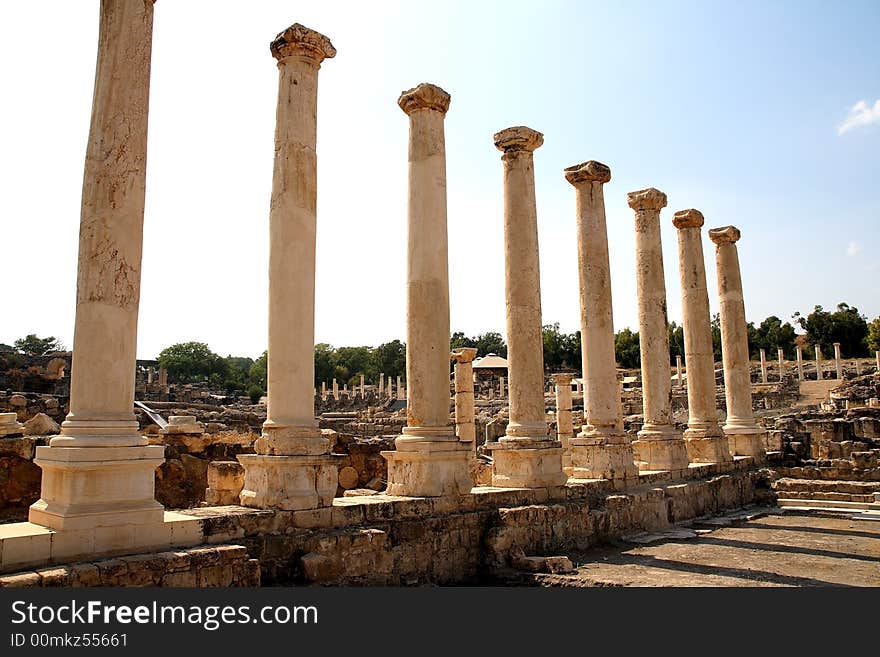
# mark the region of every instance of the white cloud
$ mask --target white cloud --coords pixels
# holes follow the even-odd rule
[[[866,100],[860,100],[851,107],[845,120],[836,128],[839,136],[850,130],[857,127],[869,125],[873,123],[880,122],[880,98],[871,107]]]
[[[855,256],[862,251],[862,247],[857,241],[853,241],[849,243],[846,251],[848,256]]]

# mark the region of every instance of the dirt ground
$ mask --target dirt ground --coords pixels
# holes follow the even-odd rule
[[[821,586],[880,586],[880,521],[853,521],[845,514],[784,512],[778,509],[754,519],[714,528],[711,523],[696,523],[691,529],[635,539],[651,541],[646,544],[623,542],[618,545],[569,555],[576,568],[576,573],[562,575],[533,575],[531,584],[541,586],[576,586],[718,587]]]

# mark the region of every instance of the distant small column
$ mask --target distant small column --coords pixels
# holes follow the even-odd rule
[[[338,401],[340,397],[339,394],[339,389],[338,384],[336,379],[334,378],[332,381],[332,392],[334,399]]]
[[[377,394],[377,398],[380,399],[384,396],[385,392],[384,373],[379,373],[379,378]]]
[[[779,380],[781,383],[784,379],[784,363],[785,361],[784,356],[784,352],[783,348],[778,348],[777,350],[778,360],[779,376]]]
[[[365,377],[362,373],[360,376],[360,386],[359,384],[360,391],[360,395],[361,399],[365,399]]]
[[[154,379],[154,370],[152,367],[148,367],[147,370],[147,383],[148,385],[153,383]]]
[[[395,397],[399,400],[404,400],[403,387],[402,378],[399,374],[396,379],[396,383],[397,397]]]
[[[857,357],[854,362],[855,362],[856,377],[857,376],[861,376],[861,368],[860,361]]]
[[[837,380],[841,380],[842,378],[841,354],[840,343],[838,342],[833,343],[836,375]]]
[[[731,453],[736,456],[752,456],[757,463],[765,460],[764,431],[755,421],[752,403],[747,328],[740,268],[736,243],[741,237],[740,231],[731,225],[707,231],[709,236],[716,246],[716,259],[721,328],[727,419],[723,429],[728,439]]]
[[[557,437],[563,449],[562,461],[563,469],[571,468],[572,464],[570,445],[574,432],[572,420],[572,393],[571,389],[572,375],[568,373],[559,373],[551,376],[555,388],[556,408]]]
[[[880,350],[876,351],[875,352],[875,361],[876,371],[880,373]]]
[[[341,394],[346,395],[344,396],[348,397],[348,391],[347,384],[343,384],[343,389]]]
[[[798,380],[803,381],[805,377],[804,376],[803,356],[802,347],[798,344],[796,347],[796,354],[797,366]]]
[[[505,386],[505,377],[501,376],[500,378],[499,376],[499,395],[501,399],[504,399],[506,395]]]
[[[389,376],[387,380],[387,397],[390,399],[394,399],[394,384],[390,376]]]
[[[168,386],[167,375],[167,369],[160,367],[158,371],[158,381],[159,385],[164,386]],[[878,356],[878,362],[880,362],[880,356]]]
[[[815,352],[816,372],[816,377],[817,381],[822,380],[823,378],[822,363],[822,359],[821,348],[819,344],[814,345]]]
[[[683,388],[682,360],[681,355],[676,354],[676,364],[677,388]]]
[[[475,443],[475,407],[472,363],[477,353],[477,348],[464,347],[455,349],[451,353],[451,358],[454,363],[454,386],[455,394],[454,401],[456,434],[461,442]]]
[[[326,388],[326,382],[322,381],[321,386],[321,398],[322,400],[326,400],[327,393]]]
[[[761,382],[765,384],[768,383],[766,356],[765,350],[766,349],[762,348],[759,350],[760,358]]]

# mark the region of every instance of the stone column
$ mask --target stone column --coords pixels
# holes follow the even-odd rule
[[[562,468],[562,449],[557,441],[549,438],[549,428],[545,419],[543,351],[537,220],[534,180],[533,151],[543,143],[542,133],[519,125],[494,134],[494,145],[503,152],[506,319],[508,344],[509,418],[506,435],[491,445],[493,460],[493,486],[544,487],[564,484],[567,478]]]
[[[360,383],[359,388],[360,396],[362,400],[365,399],[365,377],[362,373],[360,376]]]
[[[674,213],[673,222],[678,234],[679,268],[682,301],[685,360],[687,369],[688,427],[684,434],[690,463],[709,463],[728,462],[732,460],[726,439],[719,424],[715,393],[715,366],[711,324],[701,231],[704,221],[703,214],[694,208]]]
[[[836,375],[837,380],[841,380],[842,378],[841,356],[840,343],[836,342],[834,344],[833,342]]]
[[[622,411],[616,368],[609,255],[603,185],[611,180],[610,168],[596,160],[565,168],[565,178],[576,190],[576,215],[578,257],[582,376],[577,380],[577,392],[583,397],[584,407],[583,423],[580,432],[570,441],[571,476],[577,478],[606,478],[620,482],[637,477],[638,471],[634,462],[631,440],[622,429]]]
[[[314,385],[314,338],[316,207],[317,187],[316,127],[318,71],[323,60],[335,56],[336,51],[327,37],[299,24],[294,24],[279,34],[270,44],[270,52],[277,61],[279,80],[275,138],[275,153],[270,210],[268,378],[267,418],[260,438],[255,441],[255,454],[237,457],[246,471],[241,503],[246,506],[292,510],[330,506],[337,487],[337,466],[329,451],[329,441],[322,436],[315,418],[311,391]]]
[[[389,376],[387,380],[387,395],[388,399],[394,399],[394,390],[393,386],[394,386],[393,382],[390,376]]]
[[[860,361],[857,357],[854,362],[855,364],[856,376],[861,376],[861,366]]]
[[[823,380],[822,363],[822,357],[820,345],[816,344],[814,347],[815,352],[816,370],[817,374],[816,375],[817,380]]]
[[[138,525],[163,522],[163,508],[154,498],[154,470],[164,462],[164,447],[149,444],[141,435],[133,410],[145,192],[147,133],[153,17],[153,2],[101,2],[99,18],[99,37],[91,122],[86,154],[81,208],[75,324],[69,410],[60,434],[36,450],[35,463],[42,469],[41,498],[30,507],[29,521],[54,529],[89,529],[105,525]]]
[[[379,373],[379,381],[378,385],[377,398],[380,400],[385,393],[384,373]]]
[[[764,460],[765,452],[763,436],[764,432],[755,422],[752,404],[746,319],[740,269],[736,244],[740,237],[740,231],[732,226],[708,230],[709,237],[716,245],[716,259],[722,342],[722,348],[727,414],[727,419],[723,429],[728,438],[731,453],[736,456],[753,456],[758,463]]]
[[[153,383],[154,379],[154,370],[152,367],[148,367],[147,370],[147,383],[148,385]]]
[[[683,385],[682,364],[682,360],[681,355],[676,354],[676,369],[677,387],[681,388]]]
[[[326,393],[327,395],[326,386],[326,382],[322,381],[321,386],[321,398],[322,400],[326,400]]]
[[[766,355],[765,350],[766,349],[762,348],[759,350],[760,360],[761,382],[764,384],[768,383],[767,369],[766,360]]]
[[[574,432],[572,417],[572,393],[571,389],[572,375],[567,373],[558,373],[551,376],[555,388],[556,410],[557,436],[563,450],[562,461],[564,471],[569,472],[572,466],[571,449],[571,442]]]
[[[784,379],[784,364],[785,360],[784,355],[784,351],[782,348],[778,348],[777,351],[778,360],[779,376],[779,380],[781,383]]]
[[[397,495],[436,496],[468,493],[474,484],[470,471],[471,449],[460,441],[449,424],[449,348],[450,338],[449,315],[447,216],[444,118],[450,103],[450,95],[433,84],[422,84],[401,94],[397,102],[409,118],[409,169],[406,376],[408,384],[407,425],[396,439],[396,450],[381,453],[388,461],[388,493]]]
[[[506,394],[505,387],[505,377],[501,376],[500,378],[499,376],[499,395],[501,399],[504,399]]]
[[[875,351],[875,359],[876,371],[880,373],[880,350],[876,350],[878,351]]]
[[[338,401],[339,399],[339,389],[337,380],[333,377],[332,384],[332,392],[334,400]]]
[[[796,345],[796,356],[797,364],[798,380],[803,382],[804,378],[803,357],[802,349],[800,345]]]
[[[404,400],[402,377],[397,375],[396,385],[397,393],[397,400]]]
[[[667,205],[666,194],[656,189],[650,188],[628,193],[628,204],[635,212],[639,328],[644,414],[644,423],[633,446],[636,462],[640,470],[655,471],[659,470],[680,471],[688,467],[687,449],[681,433],[671,425],[671,385],[664,271],[659,217],[661,209]]]
[[[451,351],[451,358],[454,362],[454,388],[455,394],[454,401],[456,434],[460,441],[467,443],[475,443],[475,405],[472,362],[477,352],[476,348],[464,347]]]
[[[158,383],[162,386],[168,386],[167,377],[167,370],[160,367],[158,371]]]

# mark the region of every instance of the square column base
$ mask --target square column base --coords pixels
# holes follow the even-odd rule
[[[399,449],[395,451],[384,451],[379,453],[387,460],[388,478],[386,494],[391,495],[418,497],[438,497],[469,494],[474,485],[471,464],[473,457],[471,443],[444,441],[420,442],[417,449]]]
[[[732,433],[725,431],[728,443],[730,453],[735,456],[751,456],[758,465],[766,463],[765,435],[764,431],[759,430],[755,432],[743,433]]]
[[[490,443],[485,447],[492,452],[493,462],[492,486],[499,487],[528,488],[540,488],[565,485],[568,478],[562,467],[563,450],[559,442],[550,440],[505,437],[494,443]]]
[[[581,479],[605,479],[614,480],[637,479],[638,475],[638,468],[635,463],[631,441],[624,438],[622,441],[612,442],[607,438],[602,437],[594,438],[586,438],[576,437],[571,442],[571,465],[570,474],[572,478]]]
[[[241,506],[265,509],[304,510],[331,506],[338,484],[338,463],[343,457],[329,454],[317,455],[281,455],[243,454],[236,457],[244,469],[244,485],[240,495]]]
[[[728,444],[728,440],[723,434],[707,435],[702,431],[689,429],[684,432],[684,436],[687,448],[688,458],[691,463],[724,463],[733,461]]]
[[[638,432],[638,439],[632,442],[635,463],[640,471],[679,471],[688,469],[689,462],[686,444],[681,434],[670,427],[664,429],[643,431]]]
[[[34,461],[42,470],[41,498],[30,507],[28,519],[30,523],[58,530],[75,530],[106,526],[163,523],[164,508],[155,499],[155,471],[164,461],[164,446],[130,447],[65,447],[43,446],[37,447]]]

